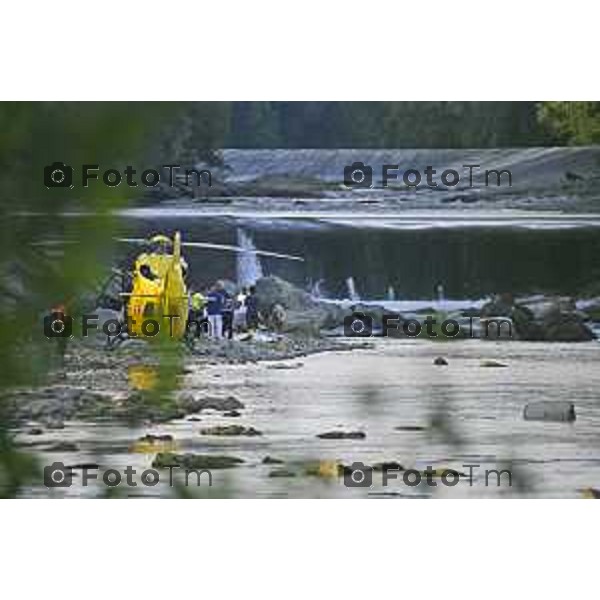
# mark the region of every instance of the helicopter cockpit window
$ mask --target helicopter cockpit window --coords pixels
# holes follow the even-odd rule
[[[145,278],[150,280],[151,281],[158,279],[157,274],[156,276],[148,264],[142,264],[140,267],[139,271],[141,275]]]
[[[150,244],[149,251],[151,254],[162,255],[171,255],[173,252],[173,245],[168,242],[160,241],[162,242],[154,242]]]

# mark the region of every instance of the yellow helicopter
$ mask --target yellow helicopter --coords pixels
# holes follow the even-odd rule
[[[124,301],[129,336],[152,339],[165,334],[174,339],[184,339],[188,328],[189,300],[186,283],[187,265],[182,255],[182,247],[194,247],[248,253],[290,260],[303,261],[302,257],[261,250],[250,250],[237,246],[204,242],[182,242],[181,235],[178,230],[172,239],[166,235],[158,234],[147,239],[129,238],[119,238],[118,241],[133,244],[145,245],[149,248],[136,257],[131,275],[131,291],[123,291],[119,294]]]
[[[120,296],[125,299],[128,334],[133,337],[155,337],[160,330],[169,332],[170,337],[181,339],[186,331],[188,312],[188,297],[185,279],[185,267],[181,255],[181,237],[178,231],[172,240],[163,234],[155,235],[148,240],[150,250],[139,255],[134,262],[131,292],[121,292]]]

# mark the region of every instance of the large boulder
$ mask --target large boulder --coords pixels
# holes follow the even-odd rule
[[[279,306],[284,309],[285,319],[279,326],[280,331],[311,335],[318,335],[320,330],[334,328],[343,324],[343,319],[349,312],[332,303],[321,302],[312,298],[309,294],[290,283],[276,276],[260,278],[256,284],[256,292],[258,309],[268,320],[275,308],[280,312]]]
[[[512,294],[503,293],[496,295],[481,308],[480,315],[482,317],[509,317],[514,307],[514,299]]]
[[[520,304],[515,304],[514,299],[511,294],[502,294],[494,297],[481,308],[481,314],[482,324],[491,319],[508,319],[512,322],[511,337],[518,339],[533,340],[539,340],[543,339],[543,334],[539,325],[535,321],[535,317],[532,311],[527,307]],[[487,331],[493,333],[497,328],[489,326]],[[488,339],[488,336],[482,335],[482,339]],[[495,340],[497,336],[493,336]]]
[[[575,311],[576,307],[574,299],[570,297],[556,296],[547,297],[541,295],[535,297],[520,299],[518,304],[528,309],[533,315],[536,320],[541,322],[548,314],[557,312],[566,313]]]
[[[534,313],[526,306],[522,305],[514,306],[510,314],[514,327],[514,334],[519,339],[530,341],[538,341],[544,339],[544,332],[542,327],[535,319]]]
[[[312,310],[317,306],[317,302],[306,292],[296,287],[292,284],[276,276],[268,276],[258,280],[256,284],[256,293],[258,310],[262,312],[269,312],[274,305],[278,304],[284,307],[288,311],[301,311]]]
[[[514,325],[514,337],[522,340],[533,341],[586,341],[595,339],[595,335],[585,324],[585,315],[577,311],[574,299],[567,297],[552,297],[538,296],[515,302],[510,295],[506,294],[497,297],[482,307],[481,317],[509,317]]]
[[[522,336],[526,339],[542,339],[546,341],[561,341],[565,342],[578,341],[587,341],[595,339],[595,335],[585,324],[586,316],[577,310],[575,300],[570,297],[555,296],[557,297],[541,297],[529,301],[525,300],[522,308],[532,314],[538,329],[533,337]]]
[[[586,326],[581,315],[574,311],[566,312],[562,312],[557,306],[554,309],[545,314],[542,320],[542,328],[544,332],[544,339],[547,341],[561,341],[565,342],[578,341],[587,341],[595,339],[595,334]]]
[[[381,306],[358,303],[353,305],[348,309],[347,314],[359,313],[372,318],[374,323],[378,325],[381,325],[383,321],[383,316],[392,312]],[[400,331],[402,328],[401,323],[399,327]]]

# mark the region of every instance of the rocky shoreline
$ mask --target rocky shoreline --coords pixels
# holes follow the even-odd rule
[[[142,423],[162,423],[181,418],[209,409],[234,417],[244,407],[243,403],[232,395],[222,396],[214,395],[208,383],[201,389],[186,390],[185,377],[203,367],[218,364],[240,364],[273,361],[271,368],[295,368],[287,361],[320,352],[345,351],[368,346],[364,341],[349,342],[330,338],[309,338],[280,334],[263,341],[203,340],[191,351],[186,349],[183,354],[180,370],[176,375],[176,389],[155,393],[152,382],[143,380],[158,377],[159,361],[151,346],[143,342],[130,342],[131,345],[110,352],[98,344],[88,341],[73,341],[70,345],[62,366],[50,374],[46,386],[15,390],[7,394],[4,399],[11,426],[37,436],[45,430],[63,429],[67,421]]]
[[[595,339],[594,326],[600,322],[600,297],[590,297],[580,300],[573,297],[538,295],[520,298],[507,294],[497,294],[479,309],[472,307],[449,317],[440,314],[433,306],[412,315],[400,315],[401,319],[423,319],[429,315],[437,316],[438,320],[450,318],[462,321],[473,319],[505,320],[511,324],[510,335],[507,328],[484,325],[484,333],[477,331],[475,336],[484,339],[510,339],[526,341],[569,342],[589,341]],[[276,277],[265,277],[256,284],[260,310],[267,315],[276,306],[281,306],[285,311],[285,321],[281,326],[283,331],[309,336],[316,336],[326,330],[334,331],[343,328],[345,320],[354,314],[366,315],[372,319],[374,324],[380,328],[384,315],[391,313],[386,307],[358,302],[344,307],[338,304],[318,300],[287,282]],[[399,327],[387,333],[397,337],[408,337]],[[466,328],[462,327],[457,338],[469,337]]]
[[[345,351],[372,347],[367,338],[345,338],[341,330],[345,319],[357,312],[370,316],[376,323],[388,311],[383,307],[357,303],[347,307],[315,299],[307,293],[276,277],[265,277],[257,283],[258,306],[268,325],[270,311],[276,306],[284,307],[285,318],[279,325],[279,331],[262,330],[255,335],[240,336],[234,340],[200,340],[192,350],[182,350],[181,371],[175,375],[176,389],[156,394],[145,384],[137,371],[158,371],[158,360],[150,344],[133,340],[111,353],[92,340],[74,340],[69,346],[63,366],[51,374],[47,385],[35,388],[15,390],[7,395],[8,413],[15,428],[38,436],[43,430],[62,429],[66,421],[141,423],[161,423],[195,414],[209,408],[231,416],[238,416],[245,405],[233,395],[215,395],[208,383],[201,389],[186,389],[185,375],[205,366],[224,364],[229,365],[274,361],[268,368],[287,369],[299,366],[289,360],[321,352]],[[594,340],[596,336],[592,328],[600,318],[600,299],[588,298],[583,306],[572,298],[539,296],[515,299],[507,293],[495,297],[479,310],[463,311],[462,318],[507,318],[514,325],[511,339],[528,341],[573,342]],[[407,337],[400,328],[394,337]],[[433,311],[425,310],[418,319]]]

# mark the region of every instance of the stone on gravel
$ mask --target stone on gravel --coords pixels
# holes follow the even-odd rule
[[[59,425],[66,420],[71,420],[87,408],[105,400],[105,396],[82,387],[63,385],[55,385],[29,390],[20,390],[12,392],[7,398],[16,422],[21,423],[28,421],[52,423],[57,428],[63,428]]]

